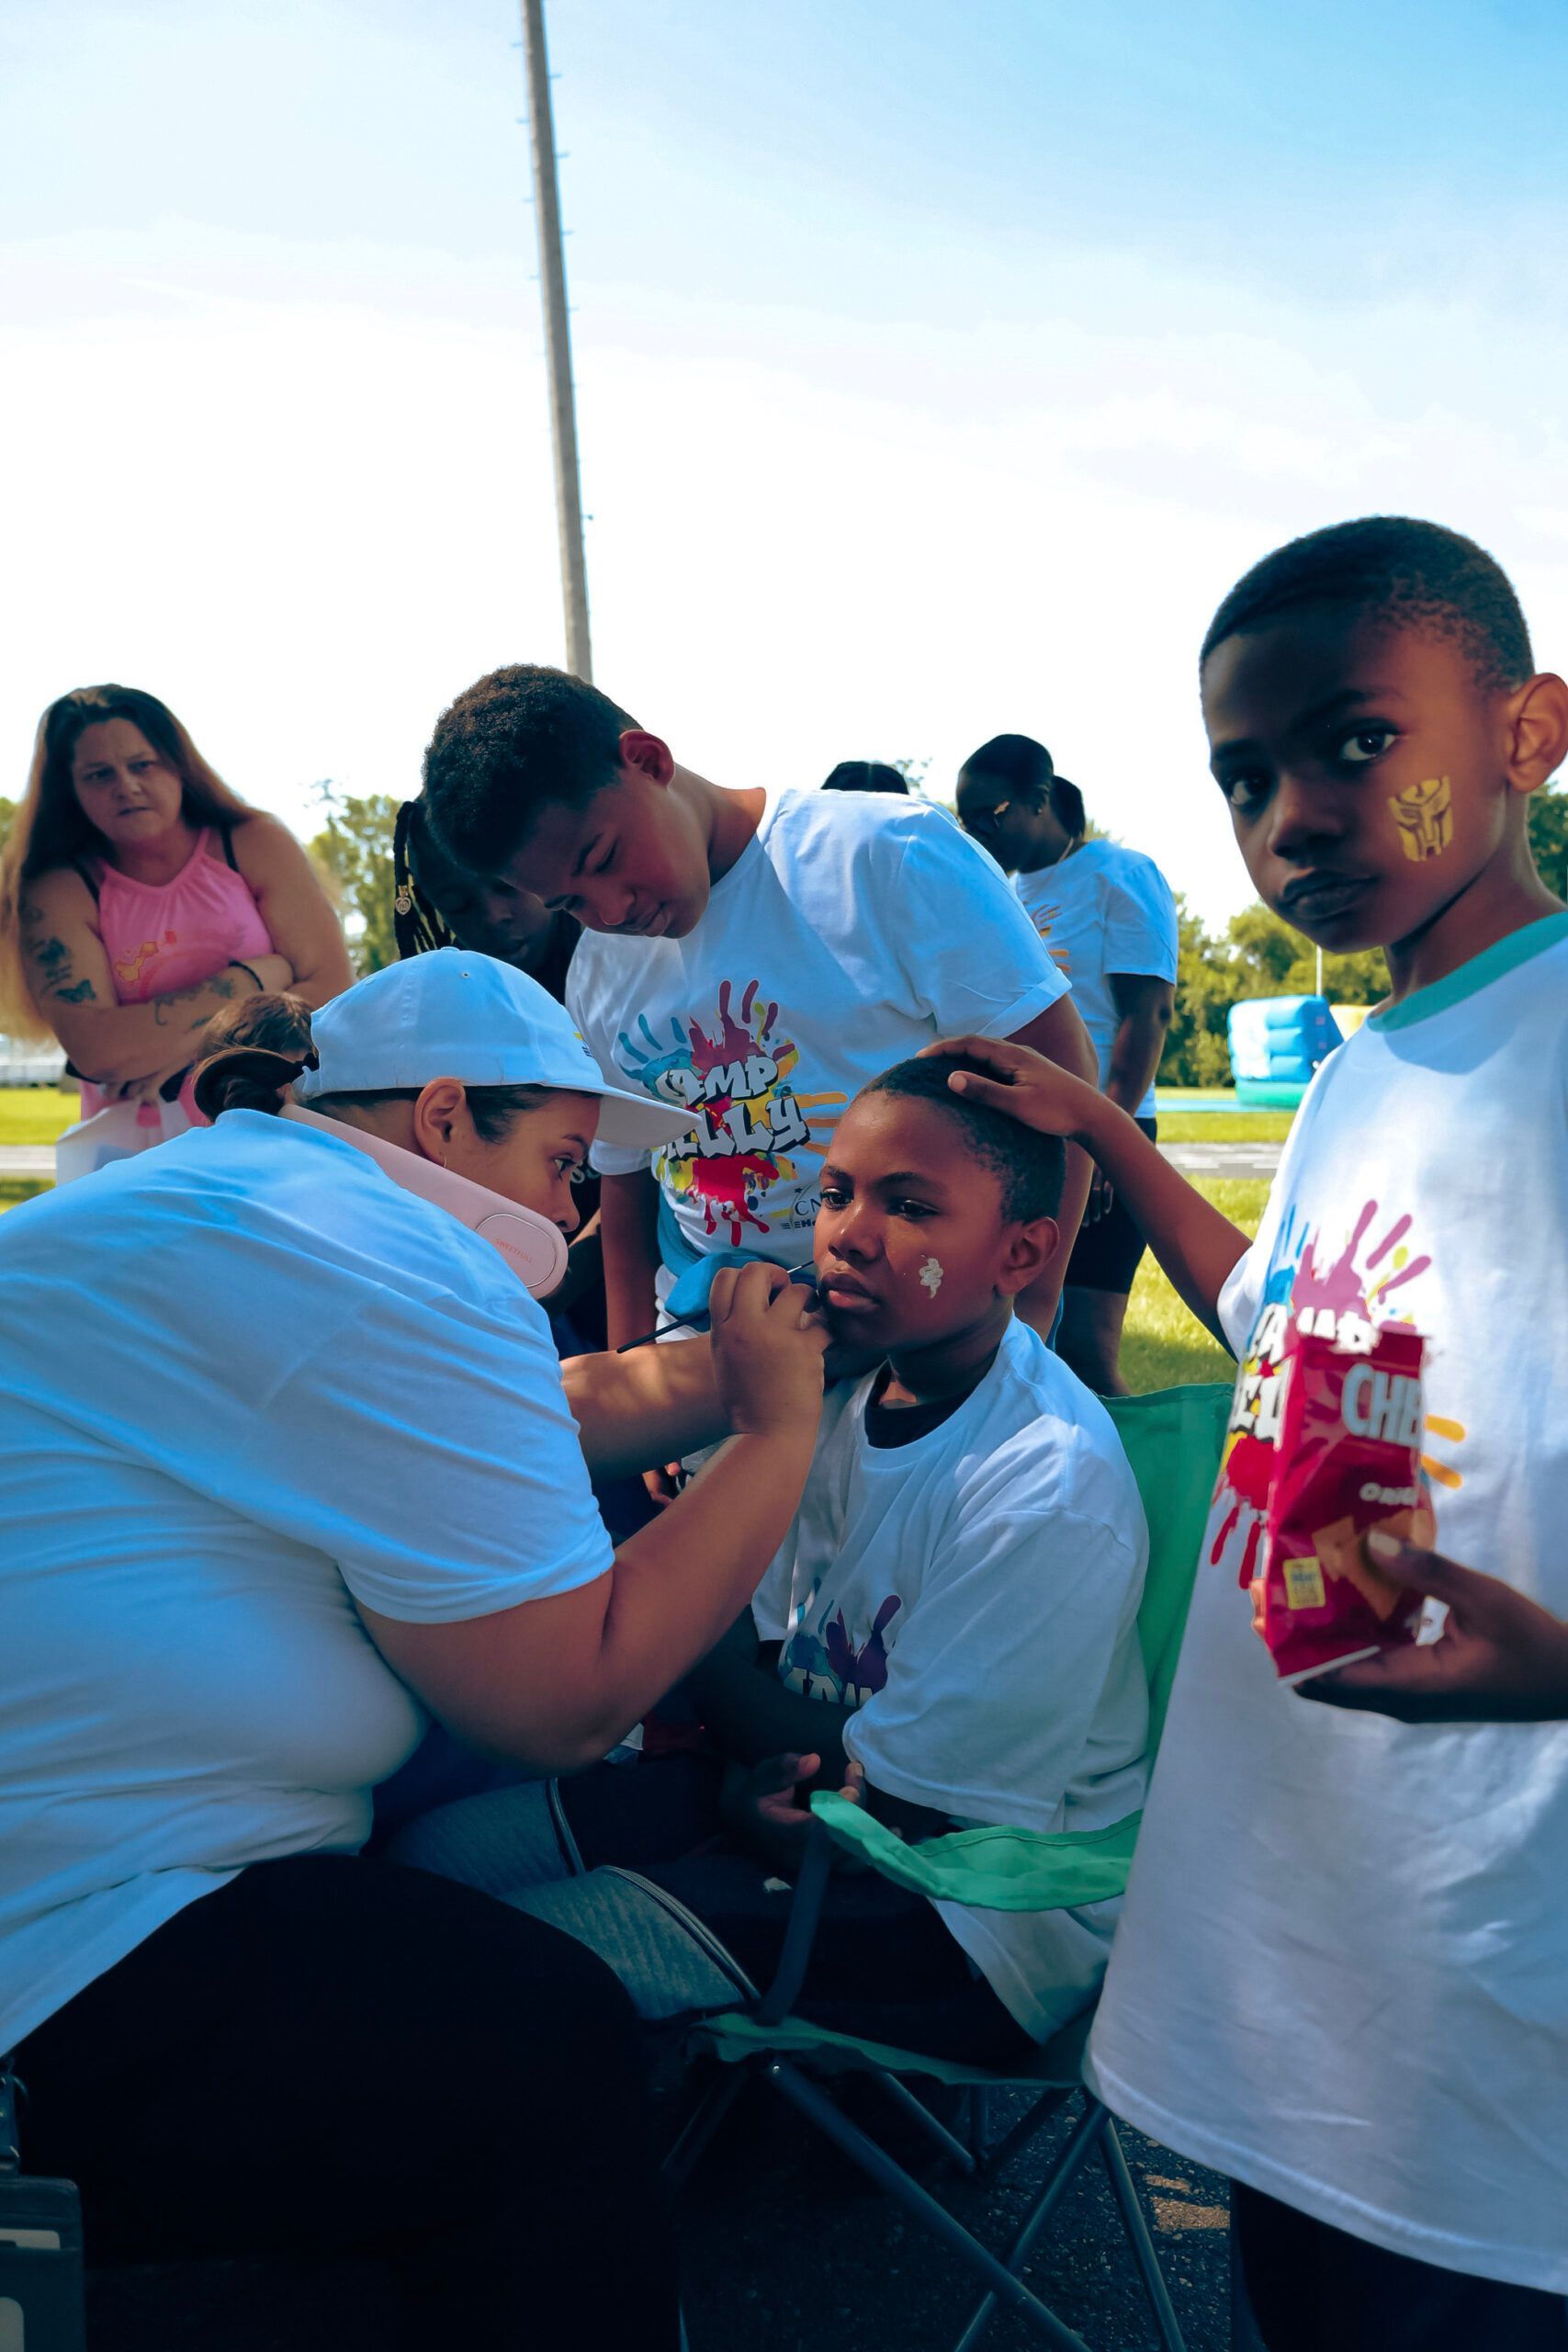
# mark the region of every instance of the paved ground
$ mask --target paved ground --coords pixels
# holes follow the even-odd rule
[[[688,2190],[679,2214],[692,2352],[948,2352],[979,2298],[972,2276],[782,2102],[763,2090],[736,2112]],[[94,2274],[89,2290],[90,2352],[387,2352],[392,2333],[370,2273],[347,2267],[211,2265]],[[1142,2352],[1156,2341],[1102,2171],[1089,2166],[1071,2188],[1026,2277],[1095,2352]],[[1225,2184],[1131,2132],[1123,2142],[1156,2224],[1157,2245],[1189,2352],[1226,2352],[1230,2345]],[[1011,2236],[1067,2125],[1058,2121],[998,2180],[966,2186],[921,2163],[922,2177],[980,2233],[998,2245]],[[998,2318],[986,2332],[982,2352],[1036,2352],[1043,2339],[1015,2318]],[[856,2113],[908,2162],[912,2153],[865,2086]],[[520,2308],[526,2311],[526,2255],[520,2250]],[[659,2103],[674,2120],[675,2089],[666,2085]],[[601,2352],[584,2343],[536,2352]]]
[[[1158,1148],[1169,1162],[1188,1175],[1215,1178],[1271,1180],[1280,1163],[1283,1146],[1276,1142],[1201,1142],[1162,1144]]]

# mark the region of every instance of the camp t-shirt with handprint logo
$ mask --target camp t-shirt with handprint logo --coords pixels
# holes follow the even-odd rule
[[[692,1110],[690,1134],[653,1159],[597,1143],[592,1160],[606,1174],[651,1166],[664,1200],[666,1290],[671,1255],[740,1249],[790,1266],[809,1259],[823,1165],[843,1107],[863,1084],[944,1034],[1014,1035],[1068,990],[1000,870],[940,808],[866,795],[770,794],[755,837],[713,889],[703,917],[689,937],[649,940],[585,933],[568,974],[568,1007],[608,1080]]]

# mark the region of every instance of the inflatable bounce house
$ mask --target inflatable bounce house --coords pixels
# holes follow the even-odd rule
[[[1295,1109],[1318,1066],[1343,1039],[1328,1001],[1319,995],[1249,1000],[1231,1006],[1228,1017],[1229,1049],[1238,1107]]]

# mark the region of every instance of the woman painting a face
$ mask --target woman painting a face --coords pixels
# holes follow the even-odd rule
[[[761,1266],[720,1273],[711,1340],[560,1364],[538,1301],[576,1224],[573,1181],[597,1132],[637,1149],[673,1140],[687,1114],[609,1087],[561,1008],[524,975],[452,947],[380,970],[310,1017],[298,1001],[267,997],[194,1081],[202,1125],[0,1219],[0,1610],[6,1634],[0,1724],[0,2041],[28,2086],[28,2168],[77,2180],[102,2259],[176,2260],[190,2253],[368,2255],[397,2301],[399,2342],[516,2346],[518,2256],[533,2250],[527,2340],[676,2347],[679,2329],[629,2004],[583,1948],[486,1894],[365,1852],[374,1792],[413,1754],[433,1717],[476,1751],[543,1774],[603,1757],[744,1609],[795,1512],[817,1436],[823,1340],[801,1293]],[[614,1547],[589,1484],[735,1432],[700,1480],[651,1525]],[[152,784],[97,778],[105,844],[156,823]],[[406,2128],[412,2052],[419,2128]]]

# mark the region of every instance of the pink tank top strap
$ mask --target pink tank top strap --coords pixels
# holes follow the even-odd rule
[[[95,861],[99,929],[119,1003],[138,1002],[209,979],[232,959],[251,960],[274,952],[274,942],[254,896],[234,856],[231,827],[203,827],[185,865],[169,881],[159,886],[137,882],[106,863]],[[227,859],[220,860],[212,840],[214,830],[220,830]]]

